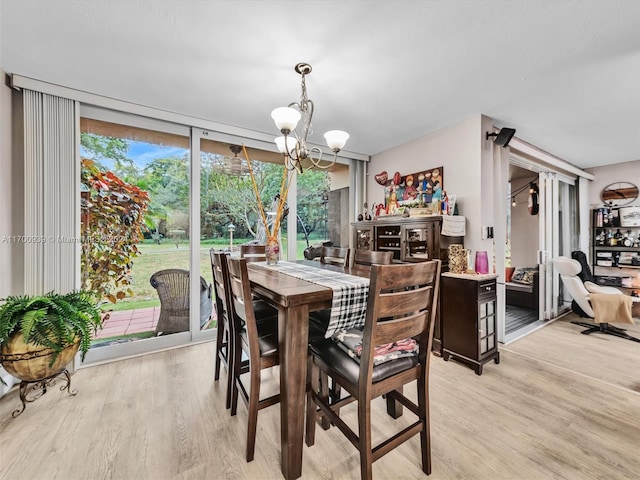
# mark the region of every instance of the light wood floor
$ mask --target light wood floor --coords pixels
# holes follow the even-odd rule
[[[633,342],[606,339],[608,346],[595,348],[606,340],[578,334],[580,327],[564,328],[561,323],[547,327],[502,350],[502,364],[486,364],[482,377],[457,362],[433,358],[431,374],[432,480],[475,479],[499,480],[576,479],[639,479],[640,469],[640,395],[634,390],[640,378],[640,344],[634,344],[635,354],[616,356]],[[224,381],[213,383],[213,344],[208,343],[79,370],[73,376],[73,385],[80,390],[76,398],[54,389],[32,404],[15,420],[9,414],[20,404],[15,389],[0,400],[0,479],[14,480],[157,479],[282,479],[279,464],[279,407],[275,406],[259,412],[256,457],[250,464],[244,461],[246,410],[242,404],[233,419],[224,408]],[[359,479],[358,453],[338,430],[317,430],[315,447],[304,447],[303,479]],[[415,437],[374,464],[374,479],[402,479],[425,478],[420,469],[419,438]],[[374,404],[376,435],[409,422],[410,413],[395,421],[386,416],[381,399]],[[607,369],[606,375],[592,375],[591,364]],[[266,383],[277,387],[277,375],[267,375]],[[532,359],[540,353],[544,361]],[[350,423],[356,418],[351,409]]]

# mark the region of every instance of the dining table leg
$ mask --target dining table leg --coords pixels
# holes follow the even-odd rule
[[[279,307],[278,319],[279,323],[280,377],[281,440],[281,468],[285,479],[292,480],[300,477],[302,473],[302,454],[305,416],[305,405],[309,317],[308,304],[288,307]]]

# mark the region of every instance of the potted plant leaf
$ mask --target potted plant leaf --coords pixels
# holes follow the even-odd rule
[[[0,362],[5,369],[24,383],[37,382],[53,377],[61,373],[80,349],[82,360],[89,349],[93,333],[102,326],[103,316],[99,303],[99,295],[91,291],[83,290],[62,294],[52,292],[42,295],[10,296],[0,301]]]

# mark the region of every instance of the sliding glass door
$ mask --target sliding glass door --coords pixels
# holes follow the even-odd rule
[[[190,302],[190,269],[192,216],[190,212],[191,192],[191,158],[189,146],[189,129],[163,122],[92,108],[84,108],[81,112],[81,199],[81,286],[101,292],[105,301],[105,309],[109,314],[102,330],[95,335],[87,362],[99,361],[142,353],[183,343],[191,339]],[[208,282],[196,286],[201,293],[203,314],[210,317],[212,302]]]
[[[555,318],[566,309],[560,280],[553,270],[552,259],[561,256],[571,257],[571,252],[579,248],[579,227],[577,213],[577,194],[574,180],[556,173],[548,172],[539,172],[540,232],[539,268],[540,274],[540,320],[547,320]]]

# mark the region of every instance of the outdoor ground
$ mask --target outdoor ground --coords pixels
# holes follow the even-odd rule
[[[185,239],[178,244],[169,240],[165,240],[158,245],[151,240],[137,246],[142,254],[133,261],[133,283],[131,287],[134,292],[134,296],[123,300],[114,305],[107,306],[113,311],[137,309],[156,306],[160,304],[154,288],[150,285],[149,280],[154,273],[160,270],[168,268],[179,268],[188,269],[189,263],[189,245]],[[212,274],[209,253],[210,248],[221,249],[228,248],[228,243],[202,242],[200,253],[200,274],[208,283],[212,283]],[[298,241],[298,258],[303,258],[303,251],[307,246],[306,241],[303,239]],[[247,239],[234,239],[234,248],[239,248],[240,244],[245,243]],[[283,246],[283,256],[287,254],[286,242]],[[322,240],[309,240],[313,244],[322,242]]]

